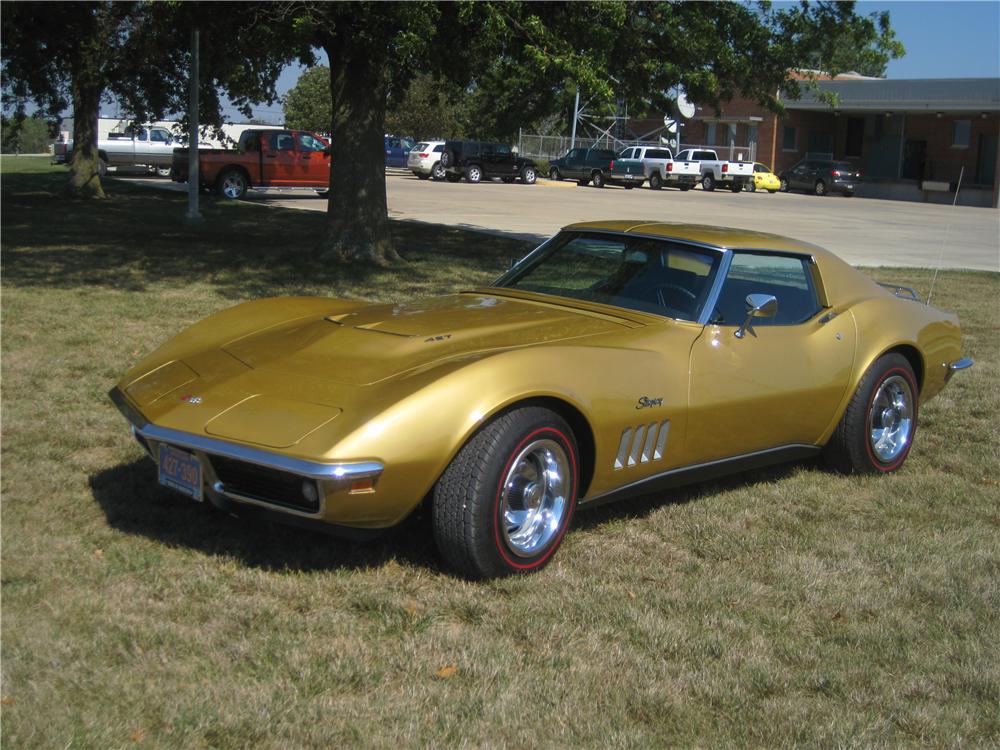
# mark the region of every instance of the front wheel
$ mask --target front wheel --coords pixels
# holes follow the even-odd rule
[[[825,459],[833,468],[844,473],[874,474],[891,472],[901,467],[911,449],[917,426],[918,388],[912,368],[907,359],[898,353],[890,353],[881,357],[872,364],[862,378],[839,424],[824,450]]]
[[[707,191],[714,191],[715,187],[715,180],[712,174],[705,174],[702,179],[702,188]]]
[[[249,186],[246,176],[240,169],[231,169],[225,171],[219,176],[217,184],[217,190],[218,194],[226,198],[236,200],[243,198],[245,195]]]
[[[537,173],[534,167],[526,166],[521,170],[520,178],[522,183],[528,185],[533,185],[537,180]]]
[[[478,579],[533,572],[546,565],[562,541],[575,509],[579,467],[578,450],[572,431],[557,414],[541,407],[524,407],[507,412],[486,425],[459,452],[436,484],[433,494],[433,526],[435,541],[445,561],[467,578]]]
[[[467,168],[465,177],[468,182],[474,184],[481,182],[483,176],[482,169],[477,165],[471,165]]]
[[[781,177],[779,188],[780,192],[788,193],[790,189],[789,184],[787,179]]]
[[[814,191],[817,196],[824,196],[827,192],[827,188],[825,182],[822,180],[817,180],[814,186]]]
[[[599,188],[605,187],[606,181],[604,176],[602,172],[597,171],[592,174],[591,181],[594,187]]]
[[[551,167],[549,171],[549,179],[556,181],[561,181],[562,177],[557,167]]]

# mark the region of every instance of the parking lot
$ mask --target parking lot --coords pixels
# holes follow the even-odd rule
[[[852,264],[871,266],[937,267],[952,268],[1000,271],[1000,213],[995,209],[802,194],[732,193],[727,190],[693,191],[579,187],[575,182],[539,180],[535,186],[494,182],[477,184],[420,181],[406,170],[387,170],[386,183],[390,218],[447,225],[541,240],[568,223],[610,218],[686,222],[737,227],[787,235],[824,246]],[[326,211],[328,201],[310,192],[273,190],[248,193],[248,201],[308,210]],[[140,182],[165,188],[184,189],[182,185],[151,179]]]

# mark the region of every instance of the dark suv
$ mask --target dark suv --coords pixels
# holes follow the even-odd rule
[[[825,195],[830,192],[839,192],[848,197],[853,195],[861,178],[860,172],[850,163],[825,159],[806,158],[780,174],[780,190],[784,192],[791,190],[805,190],[820,195]]]
[[[470,183],[478,183],[484,179],[500,178],[507,184],[519,178],[523,184],[535,184],[537,176],[535,162],[515,155],[509,146],[499,143],[476,141],[449,141],[445,143],[440,162],[446,172],[446,178],[450,181],[459,181],[463,176]]]
[[[560,180],[564,178],[575,179],[581,187],[592,181],[595,187],[603,187],[608,180],[616,154],[611,150],[591,148],[573,148],[560,158],[550,161],[549,178],[555,180]]]

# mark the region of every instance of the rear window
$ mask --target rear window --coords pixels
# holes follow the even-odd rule
[[[421,143],[417,143],[414,147],[413,150],[418,151],[422,151],[426,149],[429,145],[428,143],[424,142],[419,142]]]
[[[837,170],[844,171],[853,171],[854,167],[850,163],[846,162],[832,162],[832,168]]]

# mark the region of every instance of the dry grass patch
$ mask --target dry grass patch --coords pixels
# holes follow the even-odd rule
[[[520,242],[431,227],[394,226],[407,266],[386,271],[317,266],[309,256],[322,216],[208,200],[206,229],[180,227],[183,199],[112,182],[112,200],[94,206],[55,198],[62,173],[43,166],[17,173],[3,160],[2,741],[7,747],[322,748],[341,746],[607,747],[726,746],[988,746],[1000,743],[1000,544],[999,278],[996,274],[945,272],[939,278],[934,300],[962,316],[967,353],[978,362],[922,411],[917,443],[904,471],[889,478],[840,478],[814,463],[798,463],[581,513],[554,563],[538,576],[481,584],[458,581],[440,569],[425,519],[417,516],[373,544],[356,545],[290,529],[219,518],[160,487],[104,393],[131,362],[184,325],[240,299],[271,294],[330,294],[392,300],[449,291],[491,279],[527,247]],[[928,290],[930,272],[872,268],[871,275]]]

